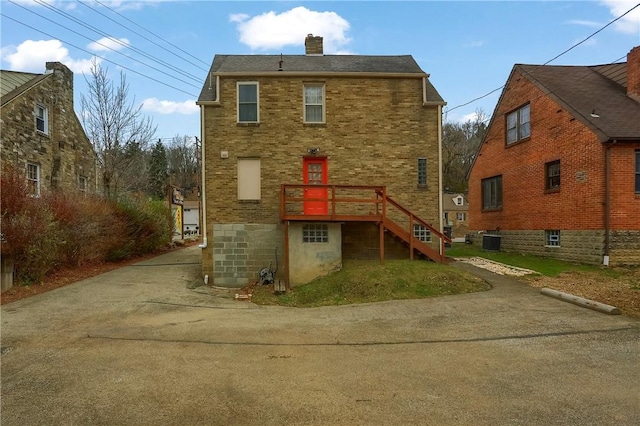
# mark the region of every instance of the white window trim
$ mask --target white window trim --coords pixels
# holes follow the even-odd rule
[[[35,124],[36,130],[39,133],[48,135],[49,133],[49,125],[48,108],[43,105],[39,103],[36,103],[36,107],[34,109]],[[38,121],[40,118],[37,113],[38,112],[38,108],[42,109],[44,117],[42,117],[42,119],[44,123],[44,130],[39,130],[38,127]]]
[[[236,90],[237,98],[236,102],[237,116],[237,123],[242,124],[251,124],[260,123],[260,90],[258,81],[238,81],[236,84]],[[240,118],[240,86],[244,85],[254,85],[256,88],[256,121],[241,121]]]
[[[41,193],[41,168],[39,164],[31,163],[27,163],[27,180],[29,184],[29,189],[31,189],[31,182],[35,182],[36,184],[36,188],[35,193],[34,193],[29,194],[34,197],[39,197]],[[31,166],[35,167],[36,173],[36,178],[34,179],[30,178],[29,167],[30,166]]]
[[[323,83],[304,83],[303,86],[303,123],[308,124],[326,124],[326,107],[325,84]],[[306,87],[320,87],[322,90],[322,104],[306,104]],[[322,116],[321,121],[308,121],[307,118],[306,109],[307,105],[315,106],[320,105],[322,108]]]

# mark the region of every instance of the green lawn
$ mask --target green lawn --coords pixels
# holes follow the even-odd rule
[[[529,269],[537,272],[545,276],[554,277],[563,272],[574,271],[599,272],[606,275],[616,277],[619,271],[597,266],[574,263],[554,259],[508,252],[496,252],[483,250],[482,248],[474,245],[462,243],[453,243],[451,248],[447,248],[446,253],[448,257],[481,257],[513,266]]]
[[[351,304],[403,299],[412,299],[474,292],[487,290],[491,287],[482,280],[468,273],[449,266],[422,260],[387,260],[382,264],[378,261],[345,260],[341,271],[317,279],[307,284],[295,287],[284,295],[274,295],[269,287],[255,287],[252,300],[256,304],[304,307]]]

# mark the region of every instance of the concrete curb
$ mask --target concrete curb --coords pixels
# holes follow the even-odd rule
[[[547,288],[542,288],[540,291],[542,294],[575,304],[584,307],[588,308],[611,315],[620,315],[621,313],[620,309],[616,307],[598,302],[576,296],[570,294]]]

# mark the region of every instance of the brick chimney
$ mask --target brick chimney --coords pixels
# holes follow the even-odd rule
[[[305,40],[305,51],[306,55],[323,55],[323,37],[317,36],[313,36],[313,34],[308,34]]]
[[[640,102],[640,46],[636,46],[628,53],[627,58],[627,95],[635,100]]]

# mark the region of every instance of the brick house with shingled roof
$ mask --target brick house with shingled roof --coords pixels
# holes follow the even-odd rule
[[[561,66],[515,65],[506,83],[469,175],[470,230],[478,232],[491,232],[500,234],[501,249],[593,264],[640,264],[640,47],[636,47],[627,54],[627,62],[592,66]]]
[[[444,262],[442,227],[441,171],[440,156],[442,106],[446,104],[411,55],[388,56],[323,55],[322,37],[310,35],[305,40],[305,55],[216,55],[197,102],[201,109],[203,224],[202,262],[204,275],[215,285],[238,287],[257,282],[261,270],[271,264],[278,278],[288,285],[297,285],[340,268],[344,259],[426,256]]]

